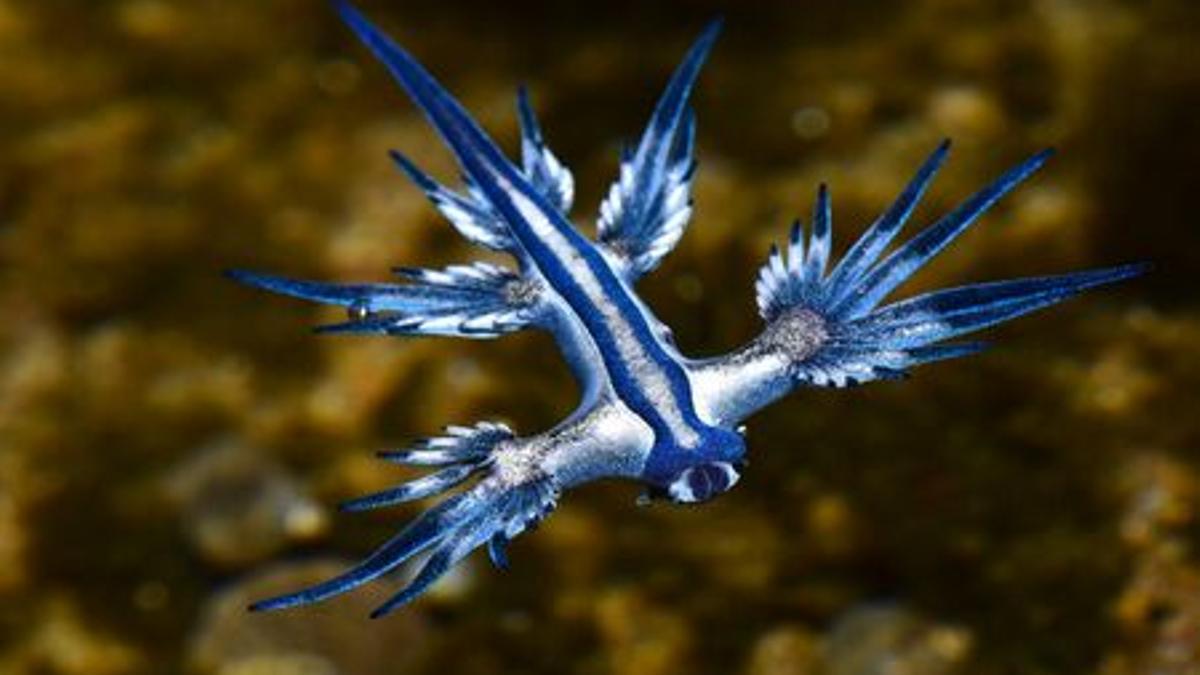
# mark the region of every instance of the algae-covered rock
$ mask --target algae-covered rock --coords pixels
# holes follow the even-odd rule
[[[784,626],[773,629],[760,637],[753,646],[749,661],[744,671],[745,675],[815,675],[820,672],[820,642],[810,631],[798,626]]]
[[[858,607],[841,616],[824,642],[822,650],[823,674],[832,675],[949,675],[963,671],[972,645],[972,636],[964,628],[934,623],[902,608],[894,607]]]
[[[150,665],[144,655],[131,645],[84,618],[77,605],[65,597],[48,596],[24,606],[27,621],[23,640],[17,643],[0,658],[0,672],[17,674],[32,673],[59,673],[63,675],[130,675],[145,671]]]
[[[618,675],[663,675],[689,669],[689,651],[693,636],[684,618],[667,608],[653,606],[637,591],[630,588],[613,588],[601,594],[595,607],[597,628],[605,647],[608,671]]]
[[[235,568],[262,561],[290,544],[312,540],[324,533],[328,526],[327,509],[304,494],[301,487],[285,470],[261,455],[255,448],[233,441],[219,441],[200,451],[176,469],[166,487],[171,496],[179,505],[186,535],[199,554],[216,565]]]
[[[762,635],[755,643],[744,673],[748,675],[949,675],[966,671],[966,664],[972,648],[973,636],[963,627],[934,622],[907,608],[884,605],[864,605],[851,608],[839,617],[825,633],[818,635],[797,626],[779,626]]]
[[[1122,642],[1110,650],[1102,665],[1101,675],[1182,675],[1195,672],[1200,656],[1200,641],[1196,637],[1200,630],[1200,565],[1186,532],[1195,526],[1200,502],[1196,470],[1163,453],[1145,452],[1131,458],[1119,474],[1117,487],[1127,503],[1120,530],[1125,544],[1133,553],[1134,561],[1127,584],[1114,602],[1113,611],[1122,635]]]

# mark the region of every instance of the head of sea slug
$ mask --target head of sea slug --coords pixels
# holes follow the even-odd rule
[[[699,464],[687,468],[680,472],[666,488],[666,496],[674,502],[681,504],[696,504],[705,502],[731,489],[739,480],[741,464],[718,461]]]
[[[657,495],[668,499],[677,504],[696,504],[705,502],[731,489],[740,480],[740,472],[744,466],[745,442],[741,433],[713,427],[706,436],[704,444],[698,453],[698,460],[682,467],[656,491]]]

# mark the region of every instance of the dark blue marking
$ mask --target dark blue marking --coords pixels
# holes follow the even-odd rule
[[[706,501],[718,494],[725,492],[730,486],[730,481],[727,473],[718,466],[706,463],[695,467],[690,471],[687,478],[688,486],[697,501]]]
[[[831,274],[826,285],[830,296],[823,299],[827,304],[832,305],[842,300],[846,294],[858,288],[859,281],[904,225],[946,158],[950,148],[950,141],[945,139],[925,161],[911,180],[894,202],[850,248]]]
[[[870,310],[965,230],[997,201],[1044,164],[1053,153],[1053,149],[1046,149],[1027,159],[970,197],[948,214],[917,234],[864,274],[858,282],[862,287],[852,295],[848,295],[826,309],[828,316],[838,320],[853,319]]]

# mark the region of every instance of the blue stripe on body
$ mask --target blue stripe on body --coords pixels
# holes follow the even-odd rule
[[[544,211],[529,215],[518,208],[514,220],[522,222],[519,229],[527,229],[531,238],[527,241],[524,233],[516,235],[548,282],[563,298],[584,324],[597,345],[618,395],[654,429],[658,438],[670,438],[675,445],[692,446],[697,444],[699,431],[704,425],[694,411],[689,383],[681,365],[666,352],[624,284],[590,243],[570,227],[563,218],[552,215],[545,220],[553,229],[551,237],[540,234],[530,227],[527,215],[546,216]],[[651,397],[649,393],[662,388],[655,378],[663,379],[671,397]],[[673,414],[684,427],[667,420],[666,414]],[[560,246],[577,261],[568,260],[556,246]],[[638,364],[647,364],[648,370],[639,372]],[[513,206],[509,201],[500,208],[504,211]],[[539,206],[532,200],[528,200],[531,207]]]
[[[626,287],[591,244],[543,200],[457,102],[410,55],[376,29],[349,4],[338,3],[343,18],[373,52],[381,59],[451,148],[465,172],[482,189],[506,221],[521,246],[551,286],[564,299],[586,327],[598,347],[614,387],[620,398],[655,430],[657,451],[666,452],[679,447],[695,447],[705,426],[695,412],[689,382],[682,366],[663,349]],[[648,393],[664,389],[668,396],[653,400]],[[596,288],[586,288],[577,276],[585,279]],[[635,372],[634,364],[648,366],[643,372]]]

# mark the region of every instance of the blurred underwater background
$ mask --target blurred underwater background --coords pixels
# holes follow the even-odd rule
[[[1186,0],[915,0],[911,2],[457,2],[362,0],[362,8],[422,60],[508,148],[516,150],[515,86],[528,83],[550,147],[576,172],[576,221],[589,232],[622,143],[635,140],[671,70],[707,18],[723,13],[727,25],[695,93],[699,164],[693,221],[676,251],[638,287],[689,355],[717,354],[757,333],[752,280],[768,249],[811,204],[818,182],[831,184],[839,253],[886,206],[943,136],[955,140],[953,155],[910,226],[913,232],[1012,164],[1047,145],[1061,152],[902,291],[1148,260],[1153,273],[984,334],[997,345],[982,356],[919,368],[911,379],[845,391],[803,390],[749,422],[750,466],[736,490],[700,508],[636,507],[637,486],[609,482],[578,489],[538,531],[515,541],[507,573],[477,553],[422,601],[378,622],[365,617],[398,583],[394,578],[312,608],[248,615],[247,602],[327,577],[361,557],[415,515],[420,505],[367,514],[336,514],[337,502],[413,476],[372,456],[450,424],[499,419],[526,433],[548,428],[576,406],[577,392],[548,335],[526,332],[491,341],[313,336],[308,328],[345,315],[233,285],[220,272],[234,266],[317,280],[387,281],[392,265],[438,265],[478,257],[389,163],[386,150],[397,147],[443,180],[456,176],[449,155],[386,74],[321,0],[0,0],[0,567],[0,675],[504,673],[818,675],[1060,674],[1177,675],[1200,674],[1200,231],[1193,214],[1200,191],[1200,5]]]

